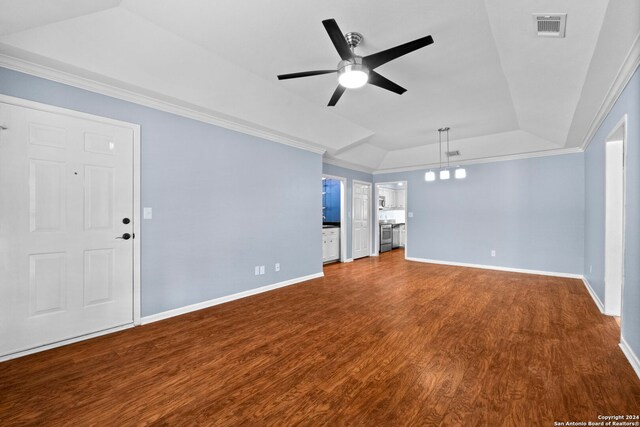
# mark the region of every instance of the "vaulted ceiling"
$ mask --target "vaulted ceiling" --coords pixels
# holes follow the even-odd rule
[[[555,151],[559,153],[580,149],[613,79],[640,32],[640,2],[633,0],[471,0],[461,1],[409,0],[388,2],[321,0],[308,1],[156,0],[0,0],[0,66],[10,57],[52,68],[188,109],[202,115],[255,130],[276,140],[327,150],[326,157],[369,170],[395,170],[438,162],[438,127],[450,126],[451,149],[461,150],[460,161]],[[347,91],[335,108],[326,105],[338,82],[334,74],[278,82],[275,75],[306,70],[335,68],[340,59],[320,21],[334,17],[344,32],[357,31],[365,36],[356,53],[366,55],[430,34],[435,43],[381,66],[377,71],[408,90],[400,96],[371,85]],[[566,38],[542,38],[535,36],[533,13],[567,13]]]

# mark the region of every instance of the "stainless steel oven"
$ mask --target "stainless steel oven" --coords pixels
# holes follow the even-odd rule
[[[393,236],[393,224],[380,224],[380,252],[384,252],[392,250]]]

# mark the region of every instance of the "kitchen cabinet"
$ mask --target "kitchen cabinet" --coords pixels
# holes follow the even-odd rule
[[[338,260],[340,257],[340,227],[332,227],[330,228],[326,228],[322,230],[322,256],[323,262],[326,262]]]
[[[394,190],[388,190],[388,199],[387,197],[389,207],[393,209],[394,208],[397,206],[397,192]]]
[[[405,190],[396,190],[383,188],[379,188],[378,191],[379,196],[385,198],[385,209],[405,209],[406,203]]]

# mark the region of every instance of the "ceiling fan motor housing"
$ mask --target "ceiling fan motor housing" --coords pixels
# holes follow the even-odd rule
[[[363,41],[363,35],[357,32],[349,32],[345,34],[345,39],[347,43],[351,48],[352,50],[356,47]]]

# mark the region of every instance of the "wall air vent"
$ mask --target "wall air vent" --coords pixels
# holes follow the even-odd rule
[[[540,37],[552,37],[563,38],[565,37],[566,17],[566,13],[555,13],[551,14],[547,13],[548,14],[535,14],[533,15],[536,33]]]
[[[456,151],[447,151],[446,154],[449,158],[450,157],[460,156],[460,151],[458,150],[454,150]]]

